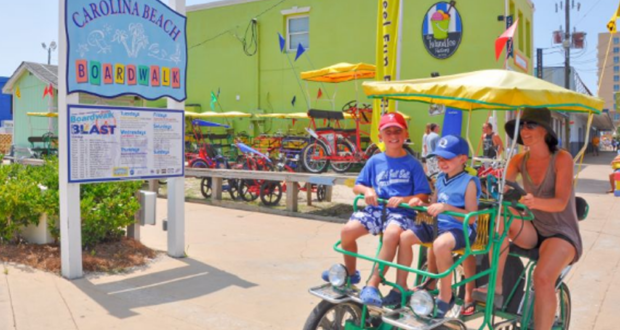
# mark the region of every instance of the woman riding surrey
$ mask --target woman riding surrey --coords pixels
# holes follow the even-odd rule
[[[515,132],[516,120],[508,121],[505,126],[507,134],[513,139],[517,134],[519,144],[529,148],[529,151],[518,154],[511,160],[507,169],[506,180],[515,181],[521,173],[526,194],[520,201],[530,209],[536,217],[533,221],[514,220],[509,230],[509,237],[514,244],[525,249],[539,248],[539,259],[534,273],[535,303],[534,308],[535,330],[552,329],[557,305],[555,289],[556,281],[565,267],[576,262],[582,254],[582,243],[576,211],[573,172],[574,164],[570,153],[558,149],[558,139],[551,126],[551,112],[545,108],[526,108],[523,112],[519,132]],[[502,278],[508,252],[506,248],[509,242],[503,241],[501,249],[502,253],[498,265],[495,300],[502,300]],[[479,300],[486,298],[486,287],[474,291],[474,299]]]

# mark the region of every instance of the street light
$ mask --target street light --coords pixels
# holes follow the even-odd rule
[[[47,64],[50,65],[51,63],[51,52],[55,50],[57,47],[57,45],[53,40],[48,47],[43,41],[42,45],[43,49],[47,50],[48,52],[48,60]]]

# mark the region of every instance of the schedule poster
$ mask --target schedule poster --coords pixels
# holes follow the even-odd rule
[[[184,111],[178,110],[68,105],[68,115],[69,141],[68,145],[69,169],[69,183],[80,183],[157,178],[179,177],[184,175]]]

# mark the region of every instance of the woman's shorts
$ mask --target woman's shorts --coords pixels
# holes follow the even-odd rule
[[[410,216],[397,212],[392,211],[387,207],[386,214],[386,221],[382,224],[381,216],[382,212],[382,207],[374,206],[368,206],[364,209],[353,213],[348,221],[359,221],[366,229],[370,234],[375,235],[384,232],[387,227],[393,223],[398,225],[402,230],[406,230],[414,225],[413,218]]]
[[[433,241],[433,228],[431,225],[424,223],[412,226],[410,229],[418,238],[423,243],[428,243]],[[440,227],[438,237],[444,233],[451,233],[455,240],[455,246],[453,250],[457,250],[465,248],[465,238],[462,229],[454,229],[442,230]],[[472,230],[472,231],[469,237],[470,246],[474,243],[477,235],[475,230]]]

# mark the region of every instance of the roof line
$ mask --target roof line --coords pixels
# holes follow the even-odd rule
[[[265,0],[219,0],[221,1],[216,1],[208,3],[194,5],[186,7],[186,12],[191,12],[222,7],[232,6],[234,5],[254,2],[263,1]]]

